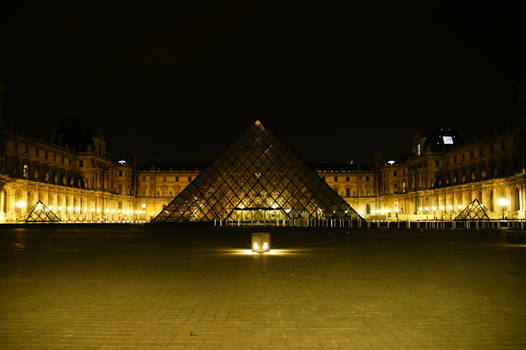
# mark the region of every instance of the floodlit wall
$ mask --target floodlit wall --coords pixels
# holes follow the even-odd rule
[[[525,181],[521,133],[517,130],[505,130],[474,140],[468,144],[443,152],[436,152],[429,149],[423,139],[416,138],[413,155],[403,162],[385,165],[378,170],[353,170],[329,169],[317,170],[318,174],[363,217],[369,220],[389,220],[448,219],[453,218],[474,199],[478,199],[485,207],[490,218],[525,218]],[[136,170],[128,163],[121,164],[110,160],[104,139],[96,136],[86,152],[76,152],[60,145],[56,142],[1,126],[0,133],[0,222],[15,222],[39,199],[54,210],[64,222],[147,222],[158,213],[200,173],[194,169],[160,169]],[[420,153],[415,152],[420,144]]]

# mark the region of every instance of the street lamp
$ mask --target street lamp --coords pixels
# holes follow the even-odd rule
[[[505,209],[509,203],[509,200],[505,198],[500,198],[498,202],[499,204],[502,208],[502,219],[504,219],[504,215]]]

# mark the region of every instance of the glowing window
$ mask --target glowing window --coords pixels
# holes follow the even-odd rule
[[[454,142],[452,136],[443,136],[443,140],[444,144],[453,144]]]

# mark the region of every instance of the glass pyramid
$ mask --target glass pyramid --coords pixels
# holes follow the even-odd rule
[[[317,174],[311,170],[276,137],[257,120],[237,139],[205,170],[198,176],[153,219],[152,223],[173,222],[202,222],[218,220],[233,220],[248,224],[256,224],[260,222],[277,222],[283,220],[324,220],[328,219],[364,221],[362,217]]]
[[[489,217],[485,211],[483,206],[476,198],[455,218],[456,221],[471,220],[489,220]]]
[[[39,200],[34,206],[29,209],[28,214],[25,220],[26,223],[53,223],[61,221],[59,217],[54,213],[53,214],[52,210]]]

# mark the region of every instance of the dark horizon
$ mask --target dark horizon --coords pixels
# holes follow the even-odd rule
[[[320,5],[313,7],[267,2],[198,5],[182,4],[160,7],[132,4],[122,7],[115,4],[15,4],[1,30],[9,34],[1,64],[0,78],[7,86],[5,117],[8,122],[28,130],[52,130],[65,118],[80,118],[104,132],[113,158],[129,159],[130,152],[136,153],[139,162],[209,163],[255,120],[259,119],[308,163],[372,163],[374,153],[381,152],[386,160],[405,157],[415,134],[430,125],[454,122],[460,134],[470,139],[509,125],[518,117],[517,85],[526,72],[519,8],[512,5],[456,4],[440,1],[406,5],[386,3],[382,6],[357,3],[348,6]]]

